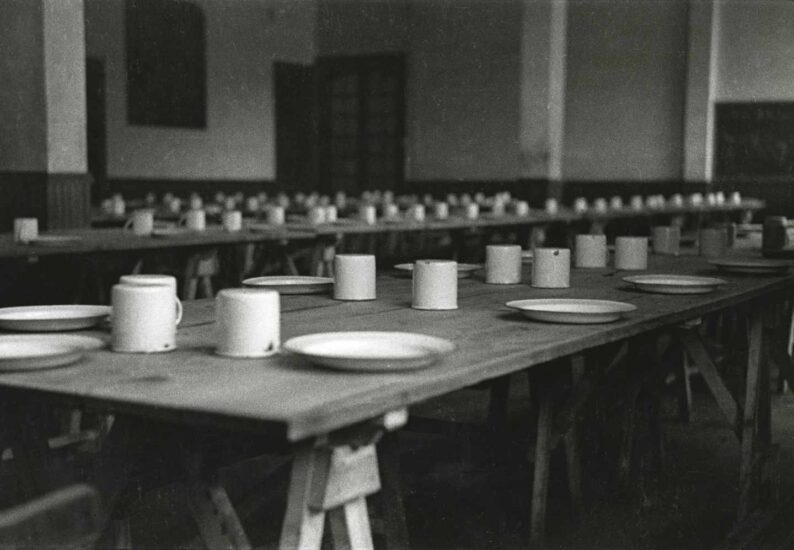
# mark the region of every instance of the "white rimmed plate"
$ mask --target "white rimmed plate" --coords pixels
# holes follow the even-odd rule
[[[484,268],[481,264],[477,264],[457,263],[458,278],[466,278],[472,276],[473,273]],[[414,263],[402,263],[394,266],[395,269],[407,276],[412,275],[414,268]]]
[[[50,247],[66,246],[83,240],[79,236],[59,235],[40,235],[35,239],[31,240],[30,244],[37,246]]]
[[[336,369],[369,372],[379,372],[418,369],[429,366],[454,350],[456,345],[445,339],[421,334],[402,332],[357,332],[333,332],[312,334],[293,338],[284,343],[283,348],[287,351],[302,357],[315,364]]]
[[[12,335],[11,337],[0,337],[0,372],[8,372],[51,368],[70,364],[75,362],[83,356],[85,350],[68,344],[49,341],[21,341]]]
[[[729,273],[753,275],[781,275],[787,272],[791,266],[790,262],[780,260],[745,258],[736,258],[732,259],[726,258],[720,258],[708,262],[721,270]]]
[[[333,287],[333,279],[324,277],[300,276],[262,276],[243,280],[243,285],[247,287],[277,290],[280,294],[317,294],[329,292]]]
[[[77,330],[92,327],[103,321],[111,312],[111,306],[93,305],[46,305],[42,306],[29,306],[0,308],[0,329],[34,332],[39,331],[64,331]]]
[[[651,275],[640,275],[624,277],[622,280],[632,285],[636,288],[648,292],[667,294],[699,294],[708,293],[714,290],[727,282],[725,280],[717,278],[692,276],[671,274],[653,274]]]
[[[42,333],[40,334],[10,334],[0,336],[0,342],[4,342],[35,343],[65,345],[74,348],[86,351],[101,349],[107,346],[107,342],[100,337],[75,334],[62,334]]]
[[[526,317],[533,320],[553,323],[582,324],[609,323],[620,319],[623,314],[637,310],[633,304],[615,301],[584,299],[528,299],[506,302],[506,306],[519,311]]]

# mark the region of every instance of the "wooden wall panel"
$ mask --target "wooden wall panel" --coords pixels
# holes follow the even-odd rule
[[[61,229],[85,227],[90,226],[90,193],[91,177],[85,174],[48,174],[41,172],[0,172],[0,232],[10,232],[13,228],[13,219],[19,217],[38,217],[41,229]]]

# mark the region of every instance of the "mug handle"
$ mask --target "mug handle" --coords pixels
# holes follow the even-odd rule
[[[134,218],[132,217],[130,217],[125,223],[123,227],[124,230],[129,230],[131,229],[134,222]]]
[[[175,298],[176,302],[176,320],[174,324],[179,325],[182,319],[183,315],[183,307],[181,302],[178,297]]]

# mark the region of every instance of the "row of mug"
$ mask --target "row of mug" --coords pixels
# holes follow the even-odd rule
[[[176,293],[176,278],[166,275],[124,275],[112,289],[111,338],[111,349],[116,352],[127,353],[154,353],[167,352],[175,349],[177,328],[182,318],[182,307]],[[219,293],[216,303],[216,329],[217,333],[216,352],[221,355],[236,357],[259,357],[268,355],[278,350],[280,335],[280,298],[277,292],[240,289],[226,289]]]

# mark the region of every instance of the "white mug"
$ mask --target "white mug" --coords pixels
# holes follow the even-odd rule
[[[457,262],[450,260],[417,260],[414,264],[412,287],[412,308],[422,310],[452,310],[457,309],[457,289],[458,283]]]
[[[260,207],[260,202],[258,196],[251,196],[246,199],[245,205],[248,212],[255,212],[259,211]]]
[[[376,223],[377,219],[376,209],[374,205],[366,204],[360,206],[359,211],[359,216],[360,220],[369,225],[373,225]]]
[[[117,216],[121,216],[125,215],[126,211],[126,204],[123,198],[119,196],[115,196],[112,200],[112,213]]]
[[[224,211],[221,216],[222,218],[222,225],[225,231],[230,232],[237,232],[242,230],[242,223],[243,219],[242,212],[238,210],[234,210],[232,211]]]
[[[325,223],[331,223],[336,222],[338,218],[338,211],[336,206],[332,205],[326,205],[321,207],[324,211]]]
[[[701,229],[699,235],[699,248],[701,256],[709,258],[716,258],[724,256],[727,252],[728,244],[728,232],[726,228],[710,228],[706,229]]]
[[[334,299],[355,301],[372,300],[376,299],[376,263],[374,255],[360,254],[337,254],[334,258]]]
[[[479,205],[473,202],[469,202],[469,203],[465,205],[465,218],[471,220],[476,220],[479,216]]]
[[[485,263],[486,277],[486,283],[491,284],[520,284],[522,277],[522,264],[521,249],[520,245],[488,245],[486,248],[486,259]]]
[[[603,213],[607,211],[608,207],[608,203],[605,198],[599,197],[594,200],[593,207],[596,212]]]
[[[588,200],[583,197],[579,197],[574,200],[573,210],[578,213],[586,212],[588,209]]]
[[[615,243],[615,268],[619,270],[643,270],[647,269],[648,263],[648,241],[647,237],[627,237],[617,237]]]
[[[742,197],[740,192],[736,191],[735,191],[731,193],[730,198],[730,203],[736,205],[740,205],[742,202]]]
[[[630,200],[630,205],[631,209],[636,210],[643,210],[645,205],[643,198],[639,195],[633,195]]]
[[[203,208],[203,201],[201,197],[195,194],[190,196],[189,203],[189,208],[192,210],[198,210]]]
[[[326,213],[324,208],[319,206],[314,206],[309,209],[308,214],[308,220],[310,224],[315,225],[322,224],[326,222]]]
[[[559,208],[558,201],[554,198],[547,198],[545,201],[544,208],[545,212],[550,215],[554,215],[558,213]]]
[[[516,202],[514,207],[516,216],[525,216],[529,215],[530,211],[529,203],[526,201],[521,200]]]
[[[570,250],[562,248],[534,248],[532,268],[532,279],[531,286],[538,288],[566,288],[570,287]]]
[[[134,211],[132,217],[125,223],[124,228],[126,231],[131,229],[134,234],[140,236],[147,236],[152,234],[154,227],[154,211],[150,209],[143,209]]]
[[[505,204],[500,200],[495,200],[492,206],[491,211],[492,216],[497,217],[501,217],[505,215],[505,209],[506,211]]]
[[[653,249],[654,253],[662,255],[678,255],[680,252],[681,228],[676,226],[657,226],[653,228]]]
[[[602,268],[607,267],[608,259],[607,239],[605,235],[601,234],[580,234],[576,236],[575,245],[575,266],[578,268]]]
[[[449,216],[449,204],[446,202],[438,202],[434,204],[434,218],[438,220],[446,220]]]
[[[171,213],[177,214],[181,212],[182,202],[179,198],[174,197],[169,200],[168,204],[168,208]]]
[[[206,215],[204,210],[190,210],[184,214],[180,220],[180,224],[184,224],[189,229],[195,231],[204,231],[206,228]]]
[[[275,205],[269,207],[266,212],[266,220],[268,224],[273,225],[283,225],[285,222],[285,210],[284,206]]]
[[[235,198],[236,197],[231,196],[227,197],[224,201],[224,209],[227,210],[235,210],[237,207],[237,202]]]
[[[426,213],[425,206],[422,204],[414,204],[409,210],[410,219],[417,222],[421,222],[425,221]]]
[[[181,302],[178,297],[177,290],[177,281],[175,277],[170,275],[156,274],[130,274],[128,275],[122,275],[119,280],[119,284],[138,286],[166,286],[171,289],[176,306],[176,324],[180,324],[183,314],[183,310]]]
[[[385,218],[390,219],[397,219],[399,216],[399,208],[397,204],[391,203],[386,203],[383,208],[383,214]]]
[[[679,193],[676,193],[671,196],[669,200],[670,205],[674,207],[680,208],[680,207],[684,206],[684,202],[683,195]]]
[[[27,244],[29,242],[38,238],[39,229],[38,228],[38,218],[16,218],[14,221],[14,242]]]
[[[216,354],[238,358],[253,358],[269,356],[277,352],[280,346],[280,300],[279,293],[273,290],[232,288],[219,291],[216,301],[216,323],[217,341]]]
[[[614,210],[619,210],[623,208],[623,201],[621,196],[620,196],[615,195],[610,198],[609,207]]]
[[[173,299],[173,289],[167,285],[116,284],[112,287],[111,344],[113,351],[135,353],[151,353],[171,351],[176,348],[176,335],[177,313]]]

